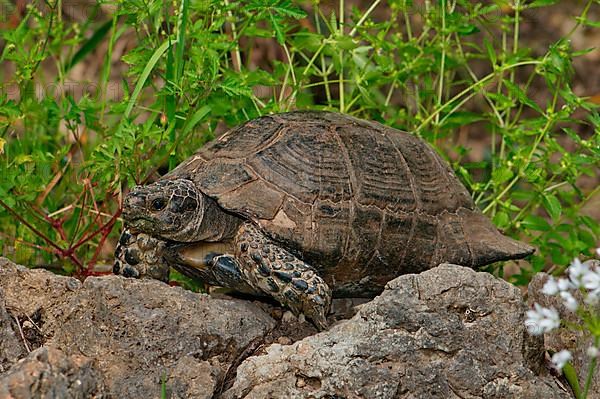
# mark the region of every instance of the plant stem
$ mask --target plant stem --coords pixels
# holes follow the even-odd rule
[[[578,399],[586,399],[590,388],[591,387],[595,369],[597,364],[598,357],[596,356],[591,360],[586,379],[583,392],[581,398]],[[598,348],[600,344],[600,336],[596,336],[594,340],[594,345],[597,349]]]
[[[63,249],[52,241],[52,240],[43,233],[30,224],[22,217],[4,202],[5,201],[0,200],[0,205],[16,219],[30,229],[34,233],[40,237],[50,245],[58,251],[58,253],[63,253]]]
[[[415,132],[419,132],[422,128],[431,122],[447,105],[452,103],[456,101],[474,89],[477,85],[482,85],[488,82],[497,75],[498,72],[492,72],[463,90],[457,94],[429,115],[415,130]],[[500,73],[514,68],[526,65],[537,65],[541,63],[541,61],[529,60],[531,61],[523,61],[512,64],[506,65],[499,69]],[[470,98],[475,94],[471,94]],[[448,115],[449,115],[453,112],[449,112]],[[457,107],[452,108],[456,109]]]
[[[354,36],[357,30],[364,22],[368,17],[381,1],[382,0],[375,0],[363,15],[357,23],[352,29],[349,34],[350,37]]]
[[[551,115],[547,115],[546,123],[533,144],[526,160],[524,163],[525,166],[522,166],[511,182],[505,187],[501,193],[494,197],[492,201],[483,211],[483,213],[487,213],[491,208],[495,206],[504,195],[518,182],[525,167],[529,165],[534,154],[538,146],[543,138],[554,123],[554,119]],[[551,112],[554,112],[558,98],[558,92],[555,92],[552,103]]]
[[[239,47],[239,39],[237,36],[237,30],[232,11],[230,9],[226,12],[231,19],[230,23],[232,34],[232,39],[234,43],[235,47],[233,52],[234,60],[235,61],[233,67],[237,72],[241,71],[242,62],[241,61],[241,55]],[[224,0],[224,3],[227,8],[229,8],[229,0]]]
[[[344,50],[340,49],[338,53],[339,60],[340,64],[339,81],[338,85],[339,89],[339,108],[341,113],[345,112],[344,86]],[[345,6],[344,4],[344,0],[339,0],[339,12],[338,31],[338,35],[343,36],[344,14],[344,10]]]
[[[446,14],[446,0],[442,0],[440,5],[441,9],[442,28],[441,33],[442,38],[441,43],[442,47],[440,64],[438,86],[436,103],[436,107],[439,108],[442,102],[443,91],[444,85],[445,63],[446,53]],[[439,127],[439,112],[435,117],[435,125]],[[436,131],[434,141],[435,142],[437,138],[437,127],[435,131]]]

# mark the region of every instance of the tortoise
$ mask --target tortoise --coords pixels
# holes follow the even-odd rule
[[[230,131],[203,147],[194,155],[154,183],[134,188],[124,199],[123,216],[126,224],[115,253],[114,273],[132,277],[147,276],[167,280],[169,267],[207,283],[247,293],[270,296],[297,313],[304,313],[320,330],[327,327],[326,317],[332,297],[372,297],[381,292],[388,281],[402,274],[420,272],[446,262],[476,268],[493,262],[526,257],[535,250],[530,246],[502,235],[480,211],[447,163],[426,143],[413,135],[373,122],[331,112],[297,111],[260,117]]]

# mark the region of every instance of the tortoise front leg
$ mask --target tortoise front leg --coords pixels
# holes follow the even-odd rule
[[[132,277],[139,278],[146,277],[158,279],[167,282],[169,278],[169,266],[163,257],[166,242],[143,233],[134,233],[127,227],[122,233],[115,249],[115,261],[113,267],[113,273],[122,275],[126,277]]]
[[[276,244],[262,233],[253,224],[247,223],[240,228],[235,240],[235,246],[236,258],[239,259],[240,269],[245,276],[249,285],[260,290],[288,307],[297,315],[301,313],[312,320],[319,330],[324,330],[327,326],[326,316],[329,311],[331,302],[331,290],[326,283],[313,268]]]

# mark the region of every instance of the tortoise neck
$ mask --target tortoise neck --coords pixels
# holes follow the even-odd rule
[[[233,239],[236,233],[243,222],[241,218],[225,211],[211,198],[204,195],[204,206],[202,215],[202,219],[198,227],[195,241],[215,242],[220,241],[227,241]]]

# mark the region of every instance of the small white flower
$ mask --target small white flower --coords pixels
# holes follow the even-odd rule
[[[582,279],[590,270],[588,265],[583,263],[577,258],[575,258],[567,270],[572,285],[576,288],[580,287],[582,284]]]
[[[598,257],[599,256],[600,258],[600,247],[596,249],[596,253]]]
[[[549,276],[548,280],[545,283],[543,287],[541,292],[546,295],[556,295],[559,291],[559,287],[557,283],[555,278],[553,276]]]
[[[596,269],[594,270],[588,270],[588,272],[584,275],[583,275],[581,280],[582,282],[583,287],[587,289],[588,290],[592,291],[600,289],[600,272]]]
[[[560,291],[566,291],[570,289],[575,288],[568,279],[562,278],[560,278],[557,282],[558,287]]]
[[[576,311],[578,307],[578,303],[571,293],[567,291],[562,291],[564,292],[560,292],[560,296],[563,300],[565,302],[563,302],[566,308],[571,311],[574,312]]]
[[[594,346],[590,346],[586,351],[587,356],[591,358],[595,358],[599,356],[600,350]]]
[[[554,329],[560,327],[560,318],[558,312],[553,308],[545,308],[536,303],[535,302],[533,310],[528,310],[526,313],[527,318],[525,321],[526,328],[531,335],[541,335]]]
[[[566,364],[566,363],[572,359],[572,357],[571,353],[567,350],[561,350],[553,355],[551,360],[557,368],[562,370],[562,369]]]

